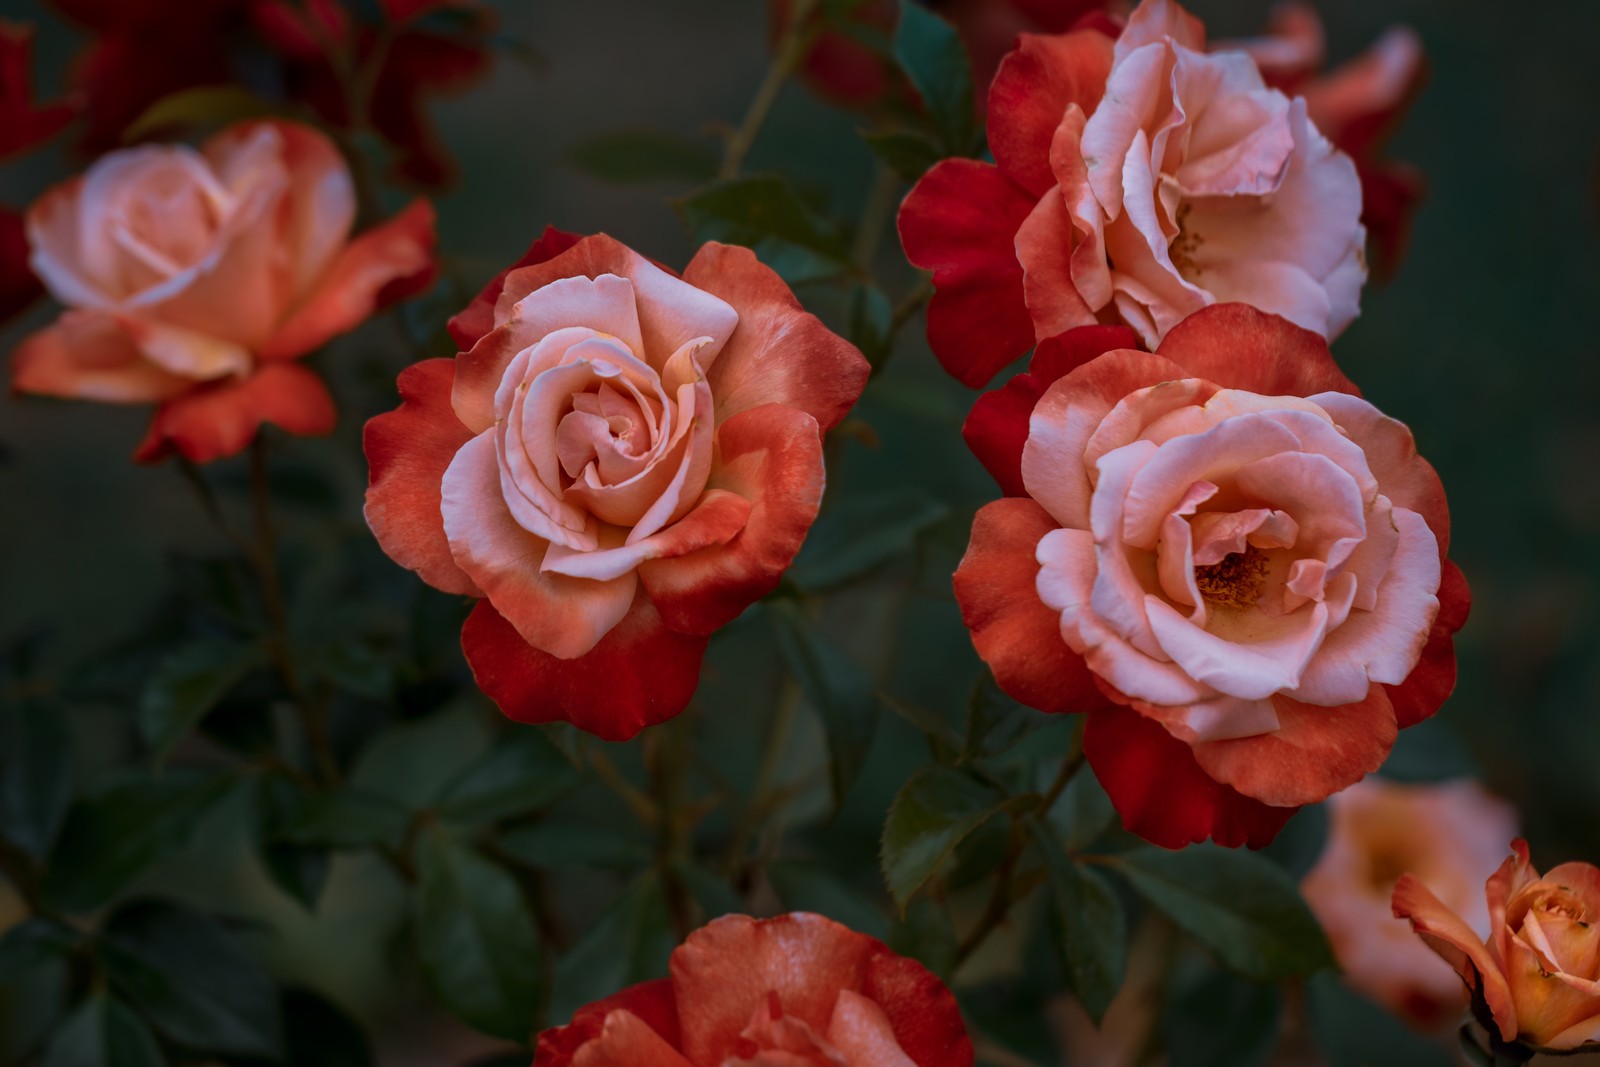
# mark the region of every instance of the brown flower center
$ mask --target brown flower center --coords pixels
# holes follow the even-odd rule
[[[1169,256],[1174,267],[1183,278],[1192,282],[1204,273],[1205,268],[1197,264],[1194,258],[1204,243],[1203,237],[1187,226],[1192,210],[1192,204],[1182,203],[1177,208],[1174,221],[1178,231],[1169,244]]]
[[[1194,572],[1197,589],[1210,605],[1221,607],[1242,608],[1254,606],[1259,600],[1268,570],[1268,561],[1265,553],[1251,544],[1243,552],[1231,553],[1215,564],[1196,567]]]

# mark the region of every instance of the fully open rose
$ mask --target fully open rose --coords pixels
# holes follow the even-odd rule
[[[1001,686],[1022,702],[1050,712],[1088,711],[1085,752],[1130,830],[1169,848],[1209,837],[1227,845],[1266,843],[1298,806],[1323,800],[1381,765],[1400,728],[1432,715],[1454,685],[1453,633],[1464,622],[1468,594],[1458,571],[1445,561],[1449,524],[1443,489],[1404,427],[1364,402],[1333,364],[1323,337],[1237,303],[1207,308],[1171,331],[1154,355],[1136,351],[1126,328],[1086,327],[1040,344],[1029,374],[980,399],[967,422],[969,443],[1012,497],[980,509],[954,586],[973,640]]]
[[[249,444],[264,421],[296,434],[328,433],[334,422],[333,401],[318,376],[293,361],[367,319],[380,303],[429,282],[433,271],[433,211],[427,201],[416,201],[396,218],[351,240],[356,204],[350,172],[330,140],[306,126],[274,121],[236,124],[195,150],[182,145],[140,147],[105,155],[85,175],[48,191],[30,210],[26,220],[34,270],[67,310],[55,324],[25,339],[14,354],[11,382],[19,391],[113,402],[160,404],[154,422],[136,457],[149,462],[175,451],[198,463],[234,454]]]
[[[1267,87],[1250,56],[1241,51],[1206,53],[1203,26],[1170,0],[1144,0],[1115,41],[1095,27],[1055,36],[1023,35],[994,78],[988,101],[988,139],[996,164],[950,159],[933,168],[907,196],[898,221],[907,257],[932,272],[937,291],[929,310],[929,342],[947,369],[969,385],[981,385],[1037,341],[1097,321],[1125,321],[1151,346],[1191,312],[1220,301],[1246,302],[1331,338],[1355,317],[1364,276],[1360,183],[1353,164],[1311,125],[1304,102]]]
[[[773,588],[799,548],[819,508],[824,482],[821,433],[839,422],[864,388],[869,367],[856,349],[801,309],[784,283],[746,248],[704,245],[680,279],[606,236],[577,239],[552,231],[451,323],[463,353],[414,365],[399,379],[404,405],[367,425],[368,522],[389,555],[444,591],[483,598],[464,627],[463,646],[478,682],[509,716],[527,722],[565,720],[607,739],[623,739],[682,710],[693,693],[707,636]]]
[[[1421,939],[1451,965],[1474,994],[1474,1003],[1486,1027],[1502,1041],[1555,1050],[1569,1050],[1592,1043],[1600,1051],[1600,869],[1588,863],[1564,863],[1542,876],[1532,867],[1526,841],[1513,841],[1513,853],[1486,883],[1489,937],[1482,939],[1462,916],[1439,899],[1420,878],[1407,872],[1395,887],[1392,904],[1395,917],[1408,919]]]
[[[569,1025],[541,1033],[533,1067],[932,1067],[970,1067],[975,1057],[954,996],[918,962],[899,956],[879,942],[815,914],[795,913],[764,920],[728,915],[695,932],[671,956],[671,978],[640,984],[579,1010]]]
[[[1483,881],[1503,859],[1505,842],[1517,833],[1517,811],[1470,780],[1411,785],[1373,776],[1330,798],[1327,808],[1331,823],[1324,851],[1300,885],[1303,895],[1326,932],[1347,984],[1425,1032],[1456,1027],[1468,1001],[1457,975],[1391,915],[1391,895],[1401,872],[1415,872],[1475,931],[1488,931],[1488,915],[1482,895]]]

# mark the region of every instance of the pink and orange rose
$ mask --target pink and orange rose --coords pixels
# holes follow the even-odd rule
[[[706,638],[776,586],[818,513],[824,482],[821,435],[840,421],[863,389],[869,368],[857,350],[802,309],[781,279],[744,248],[707,243],[679,278],[605,235],[578,239],[551,230],[451,323],[461,355],[415,364],[400,377],[403,406],[370,422],[365,435],[372,476],[365,514],[388,555],[443,591],[482,598],[464,627],[463,649],[480,685],[511,718],[531,722],[565,720],[609,740],[624,739],[683,710],[696,686]]]
[[[1447,558],[1449,520],[1443,489],[1405,427],[1363,401],[1333,363],[1322,336],[1242,304],[1207,307],[1170,331],[1154,355],[1135,350],[1136,337],[1125,327],[1083,327],[1040,344],[1028,373],[977,401],[966,426],[968,442],[1010,496],[980,509],[954,584],[965,622],[1000,686],[1018,700],[1047,712],[1088,712],[1084,752],[1130,830],[1169,848],[1209,838],[1225,845],[1265,845],[1299,806],[1322,800],[1379,768],[1400,729],[1433,715],[1455,683],[1452,637],[1468,611],[1466,584]]]
[[[975,1055],[954,997],[931,972],[874,940],[815,914],[794,913],[763,920],[727,915],[694,932],[671,956],[671,977],[638,985],[579,1010],[569,1025],[543,1032],[539,1038],[533,1067],[727,1067],[731,1066],[836,1067],[847,1064],[881,1067],[971,1067]]]
[[[434,272],[432,207],[419,199],[395,218],[352,239],[356,204],[349,169],[328,138],[303,125],[273,121],[236,124],[194,149],[182,145],[140,146],[103,156],[86,174],[49,190],[27,213],[33,269],[67,310],[53,325],[24,339],[13,356],[12,384],[22,392],[114,402],[158,404],[155,421],[135,457],[150,462],[174,452],[200,463],[234,454],[249,444],[263,422],[297,434],[326,433],[334,426],[334,403],[320,379],[295,361],[367,319],[381,303],[427,285]]]
[[[1527,843],[1519,839],[1511,843],[1513,853],[1489,879],[1485,890],[1489,936],[1481,938],[1463,916],[1439,898],[1423,880],[1410,872],[1401,877],[1394,890],[1392,903],[1394,917],[1407,919],[1425,944],[1452,966],[1472,993],[1483,1023],[1499,1041],[1563,1052],[1592,1044],[1600,1051],[1600,869],[1588,863],[1563,863],[1542,876],[1532,867]]]
[[[1269,87],[1246,52],[1207,52],[1204,27],[1171,0],[1143,0],[1115,40],[1095,27],[1049,37],[1024,34],[998,71],[988,98],[988,138],[996,163],[950,159],[933,168],[909,194],[898,217],[902,242],[911,263],[932,271],[936,292],[928,312],[928,341],[946,369],[969,385],[980,385],[1039,341],[1078,326],[1122,321],[1153,346],[1185,316],[1218,302],[1245,302],[1331,338],[1354,319],[1365,274],[1360,184],[1355,166],[1312,125],[1305,103]]]

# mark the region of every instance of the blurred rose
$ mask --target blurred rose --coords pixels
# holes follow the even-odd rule
[[[802,309],[781,279],[744,248],[707,243],[679,279],[605,235],[582,239],[550,232],[451,323],[462,354],[413,366],[400,377],[403,406],[369,422],[365,441],[372,475],[365,514],[389,556],[447,592],[482,597],[462,633],[466,656],[480,685],[511,718],[531,722],[565,720],[612,741],[681,712],[694,690],[707,637],[773,588],[797,551],[820,507],[824,480],[821,433],[839,423],[866,383],[868,366],[857,350]]]
[[[1512,843],[1513,853],[1489,879],[1486,886],[1489,938],[1479,938],[1465,918],[1441,900],[1421,878],[1408,872],[1399,879],[1392,898],[1393,915],[1408,919],[1424,942],[1454,968],[1474,994],[1474,1004],[1485,1013],[1481,1021],[1503,1041],[1562,1051],[1600,1042],[1600,869],[1586,863],[1562,863],[1541,878],[1530,862],[1527,843],[1520,838]]]
[[[1372,777],[1329,799],[1330,833],[1324,852],[1302,883],[1303,894],[1328,935],[1348,984],[1425,1031],[1454,1026],[1467,1003],[1458,977],[1389,913],[1395,879],[1408,870],[1428,884],[1444,903],[1478,933],[1488,932],[1488,917],[1481,886],[1503,857],[1503,843],[1517,832],[1516,810],[1469,781],[1430,785],[1406,785]]]
[[[1256,61],[1269,85],[1289,95],[1305,97],[1309,117],[1321,133],[1352,158],[1359,173],[1363,196],[1362,220],[1370,238],[1374,271],[1381,276],[1393,274],[1408,245],[1412,218],[1426,188],[1422,175],[1414,166],[1382,158],[1382,149],[1406,115],[1427,74],[1421,39],[1407,26],[1389,28],[1362,56],[1324,73],[1325,43],[1321,19],[1312,6],[1290,0],[1274,7],[1266,36],[1217,46],[1246,49]]]
[[[351,240],[355,203],[348,169],[330,141],[308,127],[282,122],[253,122],[232,126],[195,150],[182,145],[138,147],[106,155],[82,176],[51,189],[28,211],[27,226],[34,270],[67,310],[55,324],[23,340],[13,358],[12,383],[19,391],[113,402],[160,403],[153,426],[135,456],[149,462],[174,451],[198,463],[230,455],[247,446],[264,421],[298,434],[327,433],[335,421],[332,401],[320,379],[292,361],[363,322],[383,300],[427,282],[432,276],[433,211],[419,200],[394,219]]]
[[[1126,327],[1084,327],[1040,344],[1028,374],[977,401],[965,427],[969,444],[1011,496],[980,509],[954,588],[976,648],[1010,696],[1047,712],[1089,712],[1083,749],[1129,830],[1167,848],[1209,838],[1231,846],[1269,842],[1298,806],[1322,800],[1379,768],[1400,729],[1432,715],[1455,684],[1452,635],[1465,619],[1468,593],[1458,570],[1445,560],[1450,524],[1443,489],[1406,428],[1357,397],[1319,335],[1241,304],[1226,304],[1199,311],[1169,333],[1155,355],[1138,352]]]
[[[955,998],[934,975],[915,961],[897,955],[882,944],[819,915],[795,913],[764,920],[727,915],[694,932],[671,956],[671,978],[640,984],[579,1010],[569,1025],[540,1034],[533,1067],[599,1067],[617,1065],[660,1067],[841,1067],[846,1064],[881,1067],[970,1067],[975,1058]]]
[[[1268,87],[1245,53],[1206,53],[1203,26],[1170,0],[1144,0],[1115,42],[1092,28],[1054,37],[1025,35],[1002,64],[990,92],[988,134],[996,165],[958,158],[938,164],[912,190],[900,212],[900,234],[910,262],[933,272],[937,291],[929,310],[928,340],[948,371],[970,385],[980,385],[1039,340],[1095,321],[1125,321],[1151,346],[1191,312],[1217,302],[1245,302],[1332,338],[1355,317],[1364,276],[1360,184],[1353,165],[1309,121],[1305,104]]]

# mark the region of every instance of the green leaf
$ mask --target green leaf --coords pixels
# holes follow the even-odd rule
[[[866,896],[842,881],[830,870],[822,865],[792,861],[781,861],[771,864],[766,871],[767,878],[785,909],[792,911],[806,911],[824,915],[854,930],[882,940],[888,936],[889,924],[884,914]]]
[[[1176,852],[1144,847],[1109,860],[1151,905],[1216,953],[1227,967],[1257,981],[1274,981],[1335,966],[1332,953],[1322,929],[1302,899],[1292,878],[1271,862],[1250,853],[1201,844]]]
[[[1280,1038],[1284,1007],[1282,993],[1275,986],[1258,984],[1217,970],[1203,960],[1191,960],[1174,968],[1166,1013],[1171,1067],[1261,1067],[1269,1061]]]
[[[100,906],[156,862],[180,849],[188,840],[206,812],[229,792],[230,778],[225,774],[168,770],[160,778],[131,780],[100,791],[73,806],[50,858],[42,889],[46,899],[54,908],[68,912],[88,912]]]
[[[1337,974],[1314,975],[1306,984],[1307,1008],[1316,1044],[1331,1067],[1448,1067],[1455,1061],[1442,1046],[1422,1035],[1378,1005],[1351,990]]]
[[[79,933],[72,928],[50,919],[32,917],[15,924],[0,934],[0,985],[15,983],[32,971],[54,960],[63,959],[77,947],[81,939]]]
[[[302,794],[281,823],[275,827],[274,837],[284,842],[340,850],[351,850],[386,846],[399,847],[412,816],[405,809],[387,798],[353,787],[331,793]]]
[[[975,104],[969,62],[959,35],[951,24],[911,0],[902,0],[899,21],[893,40],[893,53],[901,68],[922,99],[932,126],[946,155],[968,155],[977,139],[974,127]]]
[[[903,131],[875,132],[862,131],[861,137],[877,158],[907,182],[916,182],[930,169],[944,158],[945,154],[935,142],[923,135]]]
[[[123,1004],[112,996],[93,995],[81,1005],[53,1036],[42,1057],[41,1067],[165,1067],[166,1062],[147,1026]]]
[[[280,835],[282,827],[297,815],[306,802],[305,795],[298,785],[282,777],[264,776],[259,783],[257,802],[257,844],[262,865],[274,883],[309,912],[314,912],[330,872],[331,858],[327,849],[283,841]]]
[[[549,821],[530,826],[517,827],[499,838],[497,847],[512,857],[531,866],[545,869],[590,868],[632,870],[649,865],[653,854],[649,844],[608,827],[564,821]]]
[[[124,143],[132,143],[154,135],[227,124],[241,120],[285,113],[284,109],[240,86],[222,85],[185,90],[162,97],[140,114],[123,132]]]
[[[631,129],[606,132],[586,139],[574,145],[568,152],[569,161],[591,177],[618,184],[631,184],[658,181],[704,182],[713,179],[717,170],[717,156],[707,144],[699,140],[650,129]]]
[[[1123,906],[1113,887],[1097,871],[1071,860],[1047,825],[1035,819],[1028,819],[1029,829],[1037,849],[1044,858],[1048,881],[1052,931],[1070,987],[1098,1026],[1123,983],[1127,961],[1127,926]]]
[[[668,959],[677,941],[672,930],[667,906],[658,877],[651,872],[636,880],[589,928],[587,934],[557,963],[548,1016],[552,1024],[564,1024],[577,1009],[633,984],[666,975]]]
[[[832,499],[812,530],[788,577],[799,588],[814,591],[829,588],[867,575],[914,549],[917,537],[949,515],[948,505],[923,491],[912,488],[897,488]]]
[[[544,809],[576,786],[582,777],[576,766],[535,727],[517,727],[497,742],[483,757],[467,767],[445,788],[436,806],[443,818],[470,823],[482,823]]]
[[[777,600],[770,605],[780,651],[808,701],[821,717],[828,741],[833,802],[837,810],[860,774],[879,719],[879,705],[871,678],[861,666],[825,641],[796,604]]]
[[[284,990],[280,1002],[285,1028],[286,1063],[294,1067],[371,1067],[373,1060],[370,1044],[360,1024],[332,1002],[309,990],[292,988]]]
[[[1108,795],[1093,774],[1080,770],[1072,779],[1049,814],[1049,820],[1061,837],[1064,846],[1071,855],[1089,848],[1111,828],[1118,825],[1118,815]]]
[[[957,939],[948,908],[928,898],[915,899],[895,922],[886,943],[897,953],[919,961],[936,974],[948,975],[954,966],[958,948]]]
[[[262,966],[240,948],[224,929],[208,918],[166,902],[146,901],[123,906],[106,923],[98,953],[114,988],[160,1031],[185,1046],[215,1054],[280,1059],[282,1054],[282,1024],[275,985]]]
[[[31,856],[42,857],[50,850],[71,802],[75,776],[73,734],[65,709],[55,703],[37,700],[7,701],[0,703],[0,836]]]
[[[781,177],[774,175],[758,175],[714,182],[673,202],[698,240],[713,240],[755,248],[763,260],[792,282],[828,278],[851,269],[849,244],[837,226],[808,207]]]
[[[922,886],[968,834],[1007,806],[1008,800],[1001,792],[961,770],[937,766],[924,768],[911,778],[895,797],[884,824],[881,846],[882,869],[890,892],[902,912],[911,896]]]
[[[234,686],[266,662],[265,650],[259,645],[215,640],[204,640],[176,650],[159,665],[147,683],[140,705],[139,722],[141,734],[158,764],[163,763],[173,750]]]
[[[437,825],[421,836],[417,848],[419,877],[416,917],[417,948],[425,975],[439,1000],[462,1020],[491,1035],[522,1043],[529,1042],[541,993],[541,946],[517,881]]]
[[[986,675],[974,691],[967,708],[966,733],[963,754],[967,759],[997,756],[1006,752],[1025,737],[1057,719],[1023,705],[1006,694]]]

